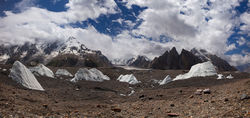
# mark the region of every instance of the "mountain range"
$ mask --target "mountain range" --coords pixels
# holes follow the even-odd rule
[[[26,43],[22,45],[0,45],[0,63],[11,64],[18,60],[27,65],[37,65],[38,63],[42,63],[51,66],[58,66],[56,67],[65,66],[69,66],[73,67],[77,66],[96,67],[110,67],[114,65],[120,65],[131,66],[143,68],[163,69],[161,70],[170,69],[176,69],[176,70],[180,69],[187,70],[191,68],[195,64],[203,62],[210,61],[216,66],[219,71],[233,71],[238,70],[232,66],[226,61],[221,58],[202,49],[199,50],[194,48],[190,51],[183,49],[179,55],[174,46],[170,51],[167,51],[160,56],[155,58],[151,60],[145,56],[139,55],[131,58],[125,59],[114,59],[110,61],[107,57],[102,54],[101,51],[93,50],[89,49],[82,43],[77,39],[73,37],[69,37],[66,41],[57,41],[42,43]]]
[[[7,45],[9,46],[1,45],[0,48],[0,58],[1,63],[10,64],[14,63],[14,61],[18,60],[25,64],[30,65],[35,65],[39,63],[43,63],[50,66],[86,66],[90,67],[105,66],[113,66],[110,62],[107,57],[106,57],[99,51],[89,49],[77,39],[73,37],[69,37],[67,40],[63,41],[58,41],[43,43],[26,43],[23,45]]]

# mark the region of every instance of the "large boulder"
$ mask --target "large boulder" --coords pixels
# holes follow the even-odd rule
[[[13,78],[12,79],[20,84],[25,87],[30,89],[44,91],[43,87],[40,84],[30,70],[23,65],[23,64],[18,61],[15,61],[10,71],[9,77]]]
[[[52,71],[48,68],[42,64],[37,65],[39,66],[29,68],[31,72],[35,74],[37,76],[43,76],[47,77],[54,78],[54,74],[53,71]]]
[[[217,73],[214,65],[209,61],[208,62],[200,63],[193,66],[191,68],[188,73],[181,75],[183,74],[176,76],[178,77],[174,78],[174,82],[176,80],[180,80],[187,79],[193,77],[203,77],[217,75]]]

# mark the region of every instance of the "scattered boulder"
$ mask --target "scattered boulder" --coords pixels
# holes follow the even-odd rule
[[[131,92],[127,95],[129,96],[133,95],[135,92],[135,90],[131,90]]]
[[[140,95],[139,98],[141,99],[145,97],[145,95]]]
[[[168,113],[167,115],[171,117],[178,117],[180,115],[176,113]]]
[[[240,99],[242,100],[249,99],[250,99],[250,96],[246,95],[248,94],[242,94]]]
[[[226,77],[228,79],[233,79],[234,78],[231,74]]]
[[[203,92],[205,94],[210,94],[211,92],[212,91],[208,88],[206,89],[204,89]]]
[[[117,80],[121,82],[126,82],[130,84],[136,84],[141,83],[141,82],[137,80],[135,76],[132,74],[129,74],[125,75],[120,75]]]
[[[3,72],[6,72],[8,70],[6,69],[2,69]]]
[[[109,80],[109,77],[105,75],[100,71],[96,69],[92,69],[88,70],[87,68],[80,68],[75,75],[75,77],[69,81],[73,82],[77,82],[81,80],[91,81],[100,82],[104,81],[105,80]]]
[[[119,108],[112,108],[111,110],[115,112],[121,112],[121,109]]]
[[[182,75],[182,74],[177,76],[177,77],[173,79],[173,81],[177,80],[181,80],[186,79],[193,77],[201,77],[212,76],[217,74],[216,70],[212,63],[209,60],[208,62],[200,63],[195,65],[191,67],[190,71],[187,73]]]
[[[172,79],[168,74],[164,79],[159,81],[159,83],[158,81],[159,85],[164,85],[171,82],[172,80]]]
[[[195,93],[193,94],[198,95],[202,95],[203,90],[201,89],[197,89]]]
[[[30,89],[44,91],[44,90],[40,84],[30,70],[24,66],[21,62],[17,61],[16,60],[12,67],[10,71],[9,77],[10,77],[15,81],[19,83],[25,87]]]
[[[72,77],[73,77],[73,75],[65,69],[58,69],[55,74],[57,77],[63,76]]]
[[[224,99],[225,103],[226,102],[230,100],[227,98]]]
[[[43,76],[47,77],[54,78],[54,74],[53,71],[52,71],[48,68],[42,64],[37,65],[39,66],[29,68],[32,73],[37,76]]]
[[[172,107],[176,106],[174,104],[170,104],[171,108]]]

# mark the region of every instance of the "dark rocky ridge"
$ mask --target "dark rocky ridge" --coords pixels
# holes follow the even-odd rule
[[[204,50],[199,50],[193,49],[190,51],[183,49],[182,50],[180,56],[177,52],[175,47],[174,47],[169,51],[167,51],[162,55],[158,57],[157,57],[151,62],[150,67],[154,69],[160,69],[164,70],[168,69],[172,70],[173,69],[177,70],[179,69],[188,70],[194,65],[198,63],[209,61],[210,61],[216,66],[219,71],[236,71],[237,69],[229,64],[228,62],[215,55],[211,54]]]
[[[192,65],[202,62],[200,59],[188,51],[187,51],[183,49],[180,55],[179,56],[178,52],[177,52],[175,47],[174,47],[168,52],[167,50],[162,56],[158,56],[160,57],[154,59],[151,64],[151,68],[156,69],[176,69],[174,70],[181,69],[190,69]]]

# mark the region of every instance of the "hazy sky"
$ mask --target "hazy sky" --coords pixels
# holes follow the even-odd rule
[[[21,44],[25,42],[43,41],[66,40],[69,36],[73,36],[82,41],[85,45],[91,49],[101,50],[109,59],[118,58],[127,58],[138,55],[145,55],[152,59],[152,58],[161,54],[165,51],[175,46],[179,51],[184,48],[189,50],[193,48],[201,48],[218,55],[230,62],[233,65],[238,65],[245,64],[250,62],[250,4],[249,0],[68,0],[0,0],[0,38],[1,44]]]

